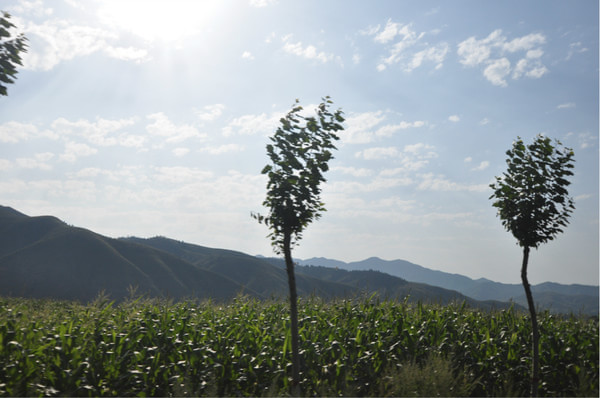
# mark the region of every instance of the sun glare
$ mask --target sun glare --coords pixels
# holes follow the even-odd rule
[[[176,41],[199,32],[207,21],[213,16],[218,0],[106,0],[101,2],[98,13],[100,17],[105,23],[130,32],[148,41]]]

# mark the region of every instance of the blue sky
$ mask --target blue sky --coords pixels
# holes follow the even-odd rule
[[[411,261],[430,268],[503,282],[520,283],[521,251],[510,234],[504,230],[491,205],[489,184],[505,170],[505,152],[518,135],[528,142],[541,132],[575,150],[576,166],[570,192],[577,205],[565,234],[531,254],[529,281],[598,284],[598,127],[598,1],[592,1],[309,1],[6,1],[1,4],[29,39],[29,52],[8,97],[0,97],[0,203],[32,215],[53,214],[66,222],[113,237],[162,235],[201,245],[237,250],[252,254],[273,255],[265,228],[250,217],[250,211],[263,211],[266,178],[259,173],[267,161],[264,145],[296,98],[310,111],[327,95],[345,112],[346,124],[322,194],[328,211],[308,228],[294,254],[297,258],[325,257],[354,262],[373,256]]]

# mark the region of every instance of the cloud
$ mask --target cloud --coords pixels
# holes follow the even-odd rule
[[[457,115],[452,115],[448,117],[448,120],[452,122],[458,122],[460,121],[460,117]]]
[[[180,147],[172,149],[172,153],[177,157],[182,157],[189,153],[190,151],[190,149],[188,148]]]
[[[369,169],[363,168],[347,167],[337,166],[332,168],[332,171],[337,171],[343,173],[341,174],[351,175],[354,177],[368,177],[372,175],[373,171]]]
[[[22,123],[13,121],[9,121],[0,125],[0,142],[7,143],[17,143],[20,141],[24,141],[40,135],[38,128],[34,125],[29,123]],[[53,137],[50,134],[49,137]]]
[[[350,114],[345,121],[346,129],[339,134],[343,142],[353,144],[362,144],[372,142],[375,137],[389,137],[398,131],[413,128],[419,128],[427,125],[427,121],[417,120],[412,122],[402,121],[398,123],[392,123],[379,126],[386,118],[384,111],[373,111],[371,112],[366,112]]]
[[[404,68],[405,71],[410,72],[415,69],[421,66],[424,61],[428,61],[432,62],[436,64],[435,69],[439,69],[443,66],[443,62],[449,50],[449,45],[446,43],[442,43],[438,45],[418,52],[413,55],[411,61],[406,64]]]
[[[226,153],[231,153],[240,152],[244,150],[244,146],[236,144],[224,144],[219,146],[207,146],[200,149],[201,152],[205,152],[211,155],[220,155]]]
[[[471,169],[471,171],[481,171],[486,169],[489,167],[490,163],[489,161],[481,161],[479,165]]]
[[[60,160],[72,163],[76,161],[80,157],[90,156],[97,153],[97,149],[91,147],[86,144],[82,143],[78,143],[73,141],[67,141],[65,144],[65,148],[64,153],[59,156]]]
[[[168,117],[162,112],[147,115],[147,118],[153,122],[146,126],[146,131],[152,135],[166,138],[166,142],[170,143],[173,142],[180,142],[188,139],[194,137],[202,139],[205,139],[207,135],[205,133],[201,133],[193,126],[186,124],[177,125],[170,121]]]
[[[435,64],[435,69],[440,69],[449,51],[449,45],[444,42],[432,45],[422,40],[426,34],[425,32],[418,32],[414,30],[412,24],[401,24],[388,19],[384,28],[380,31],[380,26],[359,32],[362,34],[373,36],[373,40],[377,43],[387,45],[389,49],[387,56],[383,57],[376,68],[380,72],[395,64],[400,64],[405,72],[411,72],[415,69],[420,67],[426,62],[431,62]]]
[[[265,7],[271,5],[277,4],[278,2],[278,0],[249,0],[250,7],[251,6],[261,8],[261,7]]]
[[[291,54],[304,58],[311,60],[316,60],[322,63],[326,63],[335,59],[335,55],[331,53],[326,53],[323,51],[318,51],[315,46],[311,45],[303,46],[304,45],[300,42],[293,43],[289,41],[292,38],[288,35],[289,36],[284,37],[284,43],[283,50]]]
[[[7,7],[7,10],[14,14],[21,15],[32,15],[36,17],[45,17],[53,14],[53,9],[45,6],[43,0],[32,0],[34,1],[21,0],[17,4]]]
[[[479,124],[483,126],[484,125],[486,125],[490,123],[490,119],[489,119],[486,117],[480,121]]]
[[[566,109],[575,108],[576,106],[576,104],[572,102],[568,102],[570,103],[566,103],[560,104],[555,108],[560,109]]]
[[[388,137],[399,130],[403,130],[411,128],[419,128],[425,126],[426,122],[422,121],[418,121],[410,122],[402,121],[397,124],[393,124],[385,125],[379,128],[375,133],[376,136]]]
[[[128,147],[141,147],[145,141],[144,137],[129,134],[125,132],[121,132],[122,129],[133,126],[136,122],[135,118],[112,120],[99,118],[95,121],[91,121],[84,119],[80,119],[76,121],[71,121],[62,117],[52,121],[51,128],[59,136],[71,135],[84,138],[89,142],[98,146],[113,146],[118,145]]]
[[[373,148],[368,148],[362,151],[355,152],[355,157],[360,158],[367,160],[375,160],[398,156],[399,152],[396,147],[371,147]]]
[[[506,77],[512,73],[512,79],[516,80],[522,77],[539,79],[550,71],[542,64],[541,59],[544,53],[541,47],[546,41],[545,36],[539,33],[534,33],[515,38],[509,41],[506,37],[502,35],[502,30],[497,29],[483,39],[478,39],[473,36],[459,43],[457,52],[463,65],[470,67],[484,66],[483,74],[492,84],[503,87],[507,86]],[[516,57],[517,53],[524,53],[524,56]]]
[[[406,35],[408,30],[408,26],[403,26],[397,23],[392,22],[390,18],[386,24],[384,28],[381,32],[377,32],[373,40],[380,43],[386,43],[391,40],[397,35],[400,34],[400,30],[402,29],[402,34]]]
[[[421,174],[420,176],[422,180],[418,187],[419,190],[442,191],[457,191],[480,192],[484,192],[489,189],[488,184],[465,184],[453,182],[449,180],[442,175],[434,175],[433,173]]]
[[[223,104],[214,104],[212,105],[208,105],[203,108],[203,110],[196,110],[195,112],[198,118],[203,121],[212,121],[216,119],[221,116],[225,107]]]
[[[270,115],[263,113],[258,115],[246,115],[236,118],[230,122],[227,126],[223,127],[222,132],[223,136],[231,136],[236,134],[243,135],[253,135],[257,134],[268,135],[275,131],[281,118],[286,114],[282,113],[274,113]]]
[[[51,170],[52,166],[48,163],[54,156],[54,154],[49,152],[35,154],[32,158],[17,158],[16,163],[18,167],[26,169],[30,169]]]
[[[248,51],[244,51],[241,57],[244,59],[253,60],[255,59],[254,55],[250,52]]]
[[[376,111],[372,112],[367,112],[351,114],[345,119],[346,129],[340,132],[340,137],[345,143],[358,144],[371,142],[373,137],[374,132],[371,130],[385,119],[385,117],[382,111]]]
[[[77,57],[86,56],[98,52],[102,52],[110,57],[128,61],[142,62],[148,60],[148,54],[146,50],[138,48],[115,46],[109,43],[118,39],[118,35],[113,32],[93,27],[74,25],[66,20],[47,20],[43,24],[27,23],[24,28],[25,33],[29,40],[28,52],[23,55],[23,64],[25,69],[49,71],[63,61],[67,61]]]
[[[585,48],[581,42],[574,42],[569,45],[569,51],[566,60],[569,60],[573,55],[583,53],[589,51],[589,50],[586,46]]]
[[[490,62],[483,72],[484,76],[493,84],[499,86],[506,87],[507,85],[505,78],[510,73],[511,67],[510,61],[506,58],[502,58]]]

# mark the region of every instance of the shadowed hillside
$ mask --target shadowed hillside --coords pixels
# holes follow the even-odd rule
[[[29,217],[3,206],[0,210],[0,243],[0,294],[4,295],[45,298],[72,299],[86,301],[93,300],[102,290],[114,299],[126,298],[129,287],[137,287],[137,293],[176,298],[191,297],[221,299],[231,298],[241,292],[260,297],[258,293],[247,289],[220,275],[193,265],[168,253],[135,243],[111,239],[84,229],[69,226],[53,217]]]

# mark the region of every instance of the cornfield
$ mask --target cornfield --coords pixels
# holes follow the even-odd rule
[[[0,298],[0,396],[272,396],[288,394],[291,362],[288,306],[285,300],[259,301],[241,297],[227,304],[207,302],[132,299],[117,305],[101,297],[88,305],[71,302]],[[324,301],[317,298],[300,300],[299,313],[302,365],[302,395],[355,396],[452,396],[528,395],[531,354],[530,323],[526,314],[513,310],[486,312],[470,309],[463,305],[425,305],[365,298],[350,300]],[[540,331],[541,377],[540,394],[548,396],[598,395],[599,338],[598,319],[585,319],[577,316],[563,317],[542,313],[539,318]]]

